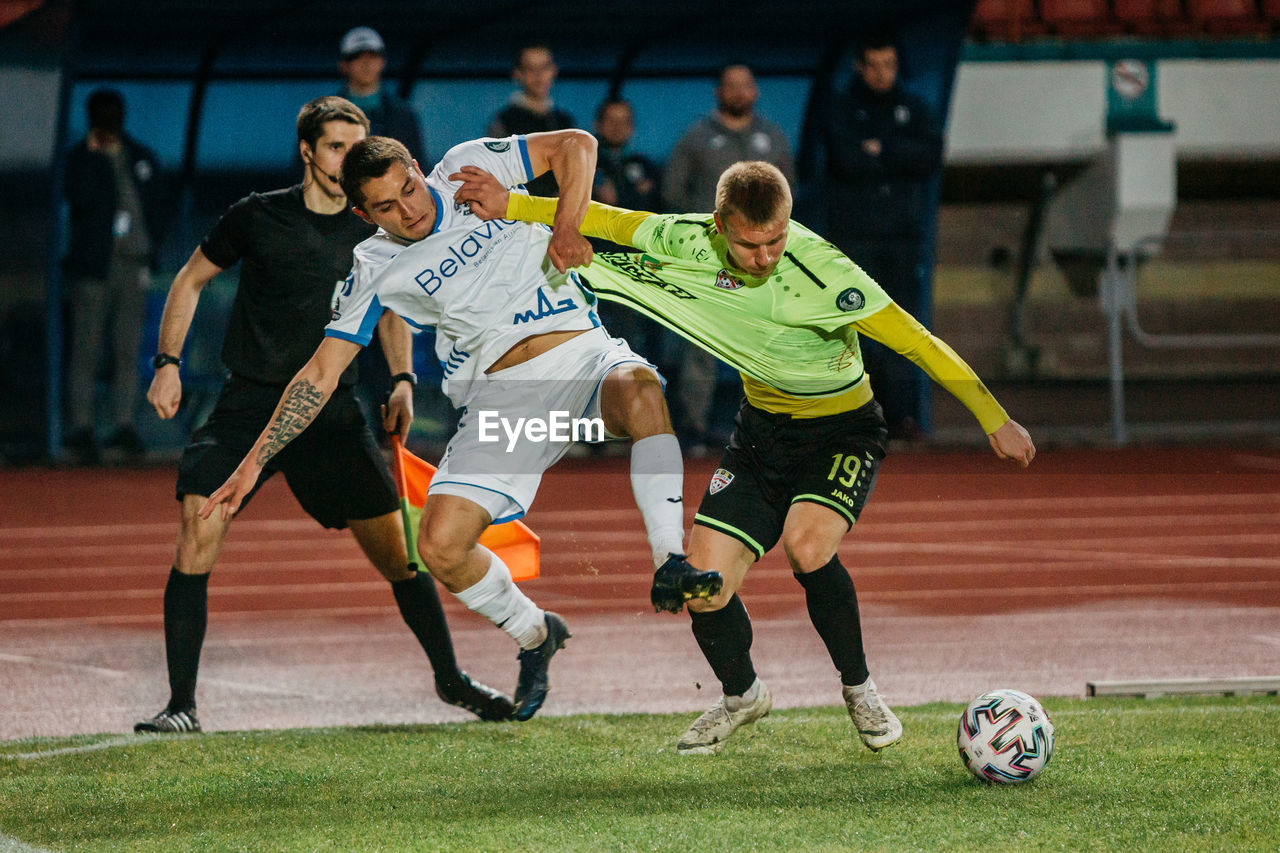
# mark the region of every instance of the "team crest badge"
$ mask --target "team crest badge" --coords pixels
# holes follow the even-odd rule
[[[848,288],[839,294],[836,300],[836,305],[840,310],[848,312],[861,310],[866,305],[864,295],[857,288]]]
[[[734,478],[734,474],[722,468],[718,468],[714,473],[711,478],[709,489],[710,494],[714,495],[730,485]]]
[[[497,141],[487,141],[483,144],[486,148],[494,152],[499,153],[504,152],[510,149],[510,142],[505,140],[501,140]]]
[[[725,269],[721,269],[717,275],[715,286],[718,288],[728,290],[736,290],[743,287],[743,282],[733,276]]]

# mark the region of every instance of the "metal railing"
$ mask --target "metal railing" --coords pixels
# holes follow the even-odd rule
[[[1111,247],[1108,252],[1106,264],[1099,277],[1099,299],[1101,309],[1107,319],[1108,353],[1112,433],[1115,444],[1124,446],[1128,441],[1128,426],[1125,413],[1125,373],[1123,355],[1124,333],[1126,329],[1137,344],[1148,349],[1280,348],[1280,334],[1260,333],[1224,333],[1154,334],[1144,330],[1138,316],[1137,284],[1139,261],[1154,251],[1167,246],[1167,237],[1145,237],[1126,249]],[[1280,245],[1280,233],[1266,232],[1272,245]],[[1220,239],[1221,235],[1201,235],[1207,239]],[[1182,238],[1195,237],[1184,234]]]

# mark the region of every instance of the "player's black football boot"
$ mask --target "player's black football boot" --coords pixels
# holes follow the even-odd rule
[[[723,586],[723,579],[720,573],[715,571],[701,571],[688,563],[684,555],[673,554],[656,570],[651,590],[651,601],[656,611],[679,613],[687,602],[695,598],[709,599],[720,593]]]
[[[437,680],[435,686],[437,696],[445,703],[459,707],[474,714],[484,721],[502,721],[510,719],[516,707],[511,698],[497,690],[474,680],[466,672],[459,672],[459,680],[453,683],[447,683]]]
[[[547,630],[547,636],[543,643],[532,649],[522,650],[518,655],[520,670],[514,698],[516,706],[512,717],[519,721],[528,721],[542,706],[549,690],[549,663],[553,655],[564,646],[566,640],[572,636],[564,619],[557,614],[547,611],[544,618]]]
[[[192,707],[187,709],[173,710],[166,708],[152,718],[138,722],[134,727],[134,731],[138,733],[198,733],[202,731],[196,712],[196,708]]]

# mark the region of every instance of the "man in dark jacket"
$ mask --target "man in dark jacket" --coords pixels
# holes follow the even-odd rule
[[[839,248],[870,275],[912,316],[923,316],[924,302],[923,240],[929,213],[925,208],[927,184],[941,165],[942,137],[923,101],[904,90],[898,82],[898,52],[893,43],[873,40],[859,47],[851,86],[835,98],[825,129],[827,169],[827,235]],[[923,375],[906,361],[871,341],[864,346],[864,360],[889,424],[891,438],[918,438]]]
[[[138,388],[138,358],[145,306],[145,293],[161,236],[163,212],[157,159],[151,150],[123,132],[125,101],[116,90],[99,89],[90,94],[87,104],[89,132],[68,154],[65,193],[69,203],[70,235],[65,267],[72,306],[72,320],[67,393],[69,428],[65,443],[75,462],[82,464],[98,461],[95,439],[94,380],[104,336],[110,343],[112,356],[111,412],[113,429],[104,447],[110,452],[136,459],[144,450],[134,427]]]
[[[511,94],[507,105],[493,115],[486,129],[486,137],[503,138],[512,135],[563,130],[577,127],[572,115],[555,105],[551,91],[559,71],[551,49],[543,44],[530,44],[522,47],[517,51],[511,77],[519,88]],[[531,181],[528,187],[529,192],[546,196],[558,195],[558,190],[554,175],[548,172]]]

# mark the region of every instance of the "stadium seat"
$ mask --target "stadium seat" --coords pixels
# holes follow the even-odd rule
[[[1280,29],[1280,0],[1262,0],[1262,14],[1267,24],[1273,29]]]
[[[971,24],[971,32],[978,40],[995,41],[1018,41],[1025,37],[1043,34],[1044,26],[1037,18],[1033,0],[979,0]]]
[[[43,5],[44,0],[5,0],[0,3],[0,30],[8,26]]]
[[[1192,30],[1192,25],[1184,14],[1180,0],[1113,0],[1113,13],[1117,22],[1129,32],[1138,35],[1177,36],[1188,35]]]
[[[1265,31],[1265,26],[1259,14],[1255,0],[1188,0],[1187,5],[1188,14],[1193,23],[1205,33],[1216,34],[1236,34]]]
[[[1114,31],[1116,27],[1109,13],[1106,0],[1040,0],[1039,7],[1041,20],[1055,34],[1071,37],[1076,36],[1094,36]]]

